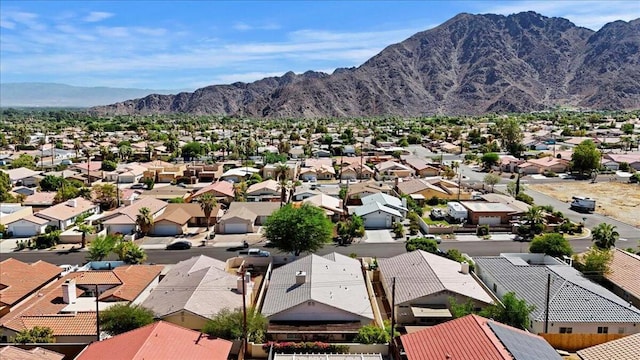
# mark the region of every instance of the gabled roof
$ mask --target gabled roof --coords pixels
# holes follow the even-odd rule
[[[394,196],[389,195],[384,193],[375,193],[361,198],[362,204],[368,204],[374,202],[378,202],[383,205],[391,207],[395,209],[403,210],[408,211],[408,209],[403,205],[402,200]]]
[[[65,355],[49,350],[40,347],[36,347],[29,350],[27,350],[10,345],[2,348],[0,348],[0,359],[7,360],[60,360],[64,359]]]
[[[7,225],[20,221],[25,221],[33,223],[39,225],[43,225],[48,224],[49,220],[39,217],[33,214],[32,214],[20,219],[17,219],[7,224]]]
[[[204,193],[213,192],[215,196],[216,194],[224,196],[233,197],[235,194],[234,188],[232,183],[225,181],[219,181],[204,187],[196,192],[193,196],[195,198],[200,196]]]
[[[55,265],[42,261],[38,261],[31,264],[25,263],[13,258],[9,258],[0,262],[0,304],[12,305],[18,302],[25,297],[54,279],[61,273],[61,268]]]
[[[333,213],[338,213],[340,214],[344,212],[342,206],[342,201],[334,197],[321,193],[320,194],[312,196],[303,200],[302,203],[308,203],[324,209],[329,211]]]
[[[171,268],[162,280],[154,289],[142,305],[150,309],[159,317],[163,317],[179,311],[185,310],[208,319],[224,308],[233,309],[242,306],[242,295],[236,291],[238,277],[225,271],[225,262],[202,255],[180,262]]]
[[[247,210],[258,216],[268,216],[280,208],[280,202],[232,202],[230,205],[228,210],[224,217],[226,218],[229,213],[239,211],[237,212],[247,211]]]
[[[29,177],[34,176],[39,174],[39,172],[23,167],[7,170],[1,170],[4,172],[8,174],[11,182],[13,182],[24,179]]]
[[[152,215],[169,205],[166,202],[150,197],[134,201],[131,205],[129,205],[115,210],[113,214],[119,214],[114,217],[109,219],[104,222],[106,224],[135,224],[137,216],[140,210],[145,207],[149,209]]]
[[[515,256],[474,257],[480,275],[489,274],[501,286],[507,290],[515,292],[516,296],[535,306],[534,310],[531,314],[531,318],[537,321],[544,321],[545,300],[548,274],[551,274],[550,303],[549,320],[561,322],[602,322],[617,323],[640,322],[640,311],[632,306],[627,302],[603,287],[583,277],[581,273],[569,266],[564,264],[542,265],[529,264],[521,258]]]
[[[613,259],[609,265],[610,273],[605,274],[605,278],[634,296],[640,298],[640,256],[615,248],[613,251]]]
[[[177,325],[162,321],[154,323],[113,337],[99,342],[92,343],[79,354],[76,360],[121,360],[166,359],[188,359],[227,360],[233,343],[223,339],[211,338],[197,331],[184,328]]]
[[[558,354],[545,340],[539,336],[474,315],[470,315],[457,319],[412,333],[400,336],[400,339],[408,360],[472,359],[493,360],[560,360],[561,358]]]
[[[622,338],[587,348],[578,351],[577,355],[583,360],[637,360],[640,349],[640,333],[636,333]]]
[[[382,211],[397,217],[402,217],[402,214],[398,211],[390,207],[384,205],[376,201],[375,202],[371,202],[355,208],[354,213],[359,216],[364,216],[373,212]]]
[[[445,291],[456,293],[488,304],[493,303],[493,299],[471,275],[461,273],[461,264],[452,260],[420,250],[418,250],[388,258],[382,258],[378,259],[380,274],[387,284],[391,284],[393,278],[396,277],[396,304],[402,304],[416,299]]]
[[[262,309],[263,316],[269,317],[290,309],[300,304],[311,300],[369,319],[373,319],[373,314],[359,261],[337,253],[333,253],[323,256],[312,254],[273,270],[272,275]],[[307,273],[305,283],[301,285],[296,285],[295,274],[300,271]]]
[[[36,214],[36,216],[43,217],[56,220],[66,220],[72,218],[92,209],[98,206],[92,202],[81,197],[79,197],[74,199],[63,202],[42,210]],[[75,206],[70,205],[74,202]]]
[[[252,185],[248,187],[246,192],[248,196],[255,192],[261,192],[267,190],[273,192],[279,192],[280,190],[280,186],[279,184],[276,180],[270,179],[263,181]]]

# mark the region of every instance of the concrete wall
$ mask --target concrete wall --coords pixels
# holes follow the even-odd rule
[[[178,312],[164,317],[162,320],[181,326],[187,328],[200,331],[204,327],[208,320],[204,317],[193,314],[184,310]]]

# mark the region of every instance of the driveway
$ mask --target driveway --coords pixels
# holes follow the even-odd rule
[[[391,234],[391,230],[365,230],[365,238],[364,243],[392,243],[399,242],[394,239]]]

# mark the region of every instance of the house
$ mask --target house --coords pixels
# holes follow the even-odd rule
[[[357,179],[368,180],[374,177],[375,173],[369,166],[363,164],[361,165],[352,165],[344,166],[341,171],[340,175],[343,181],[344,180]]]
[[[357,333],[359,328],[374,322],[374,316],[361,266],[359,261],[337,253],[321,256],[312,254],[273,270],[261,311],[268,321],[267,336],[275,340],[351,340]]]
[[[417,176],[422,177],[431,177],[438,176],[440,172],[439,168],[429,165],[426,161],[418,157],[414,156],[402,156],[402,161],[407,165],[414,171]]]
[[[399,179],[395,187],[400,195],[408,195],[415,199],[429,199],[436,197],[439,199],[456,199],[467,200],[472,198],[472,194],[466,190],[462,190],[457,183],[437,177],[432,178],[416,179]]]
[[[15,220],[7,224],[7,229],[9,234],[14,237],[21,238],[26,238],[31,237],[45,233],[48,225],[50,225],[50,220],[34,215],[28,215],[23,218]]]
[[[259,174],[260,170],[259,169],[247,166],[243,166],[241,167],[233,168],[226,171],[220,176],[219,180],[223,181],[227,181],[233,183],[237,183],[248,180],[253,174]]]
[[[190,329],[201,330],[209,320],[221,310],[226,308],[231,310],[242,307],[242,282],[238,283],[238,276],[227,272],[225,262],[202,255],[200,255],[178,263],[171,268],[142,304],[146,308],[152,310],[157,318]],[[252,288],[252,282],[245,284],[245,288]]]
[[[218,181],[202,188],[196,191],[188,200],[196,199],[202,195],[206,193],[210,193],[215,197],[217,201],[222,203],[229,204],[234,200],[235,194],[233,183],[226,181]]]
[[[169,185],[165,186],[161,186],[155,187],[150,190],[143,190],[139,196],[140,199],[149,198],[154,198],[163,201],[168,201],[172,199],[178,198],[186,200],[191,194],[191,190],[184,187],[173,185]]]
[[[137,229],[136,220],[141,208],[148,208],[154,220],[159,217],[168,205],[166,202],[153,198],[147,198],[143,199],[137,200],[130,205],[119,208],[108,214],[104,215],[101,219],[102,224],[107,230],[108,235],[118,233],[127,235],[134,233]]]
[[[376,177],[377,180],[387,180],[399,178],[405,178],[410,177],[415,175],[415,171],[408,166],[399,163],[394,161],[386,161],[375,165]]]
[[[252,185],[247,188],[246,193],[247,201],[253,202],[260,201],[280,201],[281,197],[281,187],[278,181],[270,179]]]
[[[96,214],[100,212],[100,207],[92,202],[81,197],[78,197],[42,210],[37,212],[35,216],[45,219],[49,221],[48,225],[52,225],[62,230],[66,229],[74,224],[77,218],[84,215]]]
[[[495,298],[482,286],[480,281],[470,272],[468,264],[454,261],[447,258],[419,250],[387,258],[378,258],[380,280],[388,300],[391,298],[393,282],[395,277],[396,295],[395,301],[396,307],[396,322],[401,325],[433,325],[451,319],[450,302],[451,297],[459,304],[472,302],[475,308],[480,309],[497,302]]]
[[[542,174],[547,172],[562,173],[567,171],[570,165],[570,160],[551,157],[545,157],[538,159],[530,159],[523,163],[517,166],[518,171],[524,174]]]
[[[491,203],[493,202],[475,201],[461,201],[460,203],[468,212],[468,223],[475,225],[495,225],[508,224],[512,220],[514,216],[524,213],[520,209],[504,203],[499,202]]]
[[[216,226],[216,233],[229,234],[238,234],[255,232],[257,226],[261,226],[271,214],[280,208],[280,204],[275,202],[255,202],[251,203],[245,202],[232,202],[228,210],[221,218]]]
[[[640,273],[640,256],[614,247],[612,260],[609,266],[609,272],[604,274],[604,278],[614,293],[629,302],[633,304],[636,308],[640,308],[640,282],[638,277]]]
[[[37,192],[32,195],[28,196],[27,197],[22,204],[24,206],[29,206],[33,208],[34,212],[40,210],[45,209],[53,205],[55,200],[56,192]]]
[[[409,211],[406,204],[406,199],[400,199],[396,197],[381,192],[362,197],[361,200],[362,204],[365,205],[372,203],[377,202],[384,206],[391,208],[398,211],[404,219],[406,217]]]
[[[638,351],[640,348],[640,334],[634,334],[615,340],[610,341],[602,344],[590,347],[577,351],[577,356],[582,360],[638,360]]]
[[[151,232],[153,235],[166,236],[174,236],[188,233],[188,227],[207,227],[207,220],[199,203],[175,203],[168,204],[162,214],[155,219]],[[222,212],[219,204],[211,211],[211,217],[209,221],[209,226],[214,226],[222,216]]]
[[[603,162],[607,162],[608,159],[612,162],[617,163],[619,168],[620,163],[624,162],[628,164],[630,168],[636,169],[634,170],[640,171],[640,153],[618,154],[612,153],[608,153],[603,155]]]
[[[285,174],[287,179],[296,179],[300,164],[298,161],[287,161],[286,163],[266,164],[262,169],[262,175],[264,179],[270,178],[278,181],[278,176],[281,176],[277,172],[279,166],[285,166],[287,169]]]
[[[0,342],[6,342],[7,338],[13,336],[20,331],[38,326],[46,326],[51,328],[55,339],[57,343],[73,343],[93,341],[96,337],[96,300],[99,308],[103,310],[115,304],[122,303],[140,304],[147,297],[152,288],[157,285],[159,276],[164,266],[154,265],[128,265],[117,267],[111,270],[72,272],[38,291],[38,296],[31,297],[17,306],[0,319]],[[98,291],[96,295],[96,286]]]
[[[0,262],[0,318],[11,310],[11,309],[43,287],[57,279],[61,272],[61,268],[55,265],[40,260],[31,264],[25,263],[13,258],[8,258]]]
[[[333,197],[325,194],[316,194],[318,195],[311,196],[302,200],[302,204],[310,204],[320,208],[324,210],[327,215],[334,220],[337,221],[344,212],[342,205],[342,200]]]
[[[0,170],[8,174],[12,186],[23,186],[34,187],[38,185],[42,177],[39,175],[40,173],[24,167],[14,169],[6,170]]]
[[[222,175],[223,171],[223,167],[219,164],[215,163],[215,164],[189,164],[184,172],[183,176],[189,178],[190,183],[195,183],[198,181],[204,181],[211,182],[216,180]]]
[[[188,329],[163,321],[159,321],[150,324],[89,345],[77,356],[75,360],[128,360],[161,359],[220,360],[228,360],[233,342],[218,338],[212,338],[197,331]]]
[[[526,161],[517,158],[511,155],[499,155],[499,160],[497,165],[500,171],[509,172],[514,173],[512,172],[516,172],[517,166],[520,165]]]
[[[111,181],[116,182],[121,184],[134,183],[139,182],[142,178],[147,168],[139,164],[135,163],[130,163],[128,164],[123,164],[119,165],[115,171],[109,172],[105,172],[104,177],[106,181]]]
[[[0,359],[11,360],[63,360],[65,357],[65,355],[54,351],[49,350],[39,347],[35,347],[28,350],[20,348],[15,346],[10,345],[0,348]]]
[[[0,203],[0,225],[6,225],[12,222],[23,218],[33,214],[33,210],[32,207],[22,205],[18,203]]]
[[[146,179],[151,179],[157,183],[171,183],[175,181],[180,177],[181,177],[186,169],[186,164],[173,164],[159,160],[155,160],[150,162],[140,164],[147,169],[143,174],[142,178],[143,182]]]
[[[612,292],[587,279],[579,272],[570,266],[554,258],[540,254],[503,254],[499,256],[474,258],[477,274],[487,286],[500,298],[508,292],[514,292],[517,297],[536,307],[530,315],[531,325],[528,330],[535,333],[576,334],[598,334],[607,333],[630,334],[639,332],[640,311]],[[545,314],[547,285],[550,279],[549,300],[548,329],[545,329]]]
[[[330,180],[334,178],[336,174],[335,170],[333,166],[331,158],[325,157],[327,158],[312,158],[304,160],[304,164],[300,170],[300,180],[306,181],[325,180]]]
[[[403,215],[397,210],[382,204],[376,201],[356,207],[352,212],[363,219],[365,229],[387,229],[391,228],[393,223],[402,221]]]
[[[327,150],[323,149],[317,149],[312,152],[312,155],[317,158],[330,158],[331,156],[331,152]]]
[[[434,326],[400,336],[399,343],[400,348],[399,352],[405,354],[403,359],[410,360],[472,359],[495,360],[561,360],[562,358],[555,349],[540,336],[472,314]]]
[[[348,184],[347,193],[348,204],[353,205],[358,205],[362,203],[360,199],[369,195],[381,192],[387,194],[392,194],[393,190],[391,186],[383,182],[376,181],[370,180],[372,181],[368,181],[352,184]]]

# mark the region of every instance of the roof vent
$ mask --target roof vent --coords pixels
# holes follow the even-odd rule
[[[463,274],[469,274],[469,264],[466,262],[462,262],[461,264],[461,268],[460,272]]]
[[[297,271],[295,275],[296,286],[297,285],[301,285],[305,283],[306,281],[306,272],[302,271]]]

